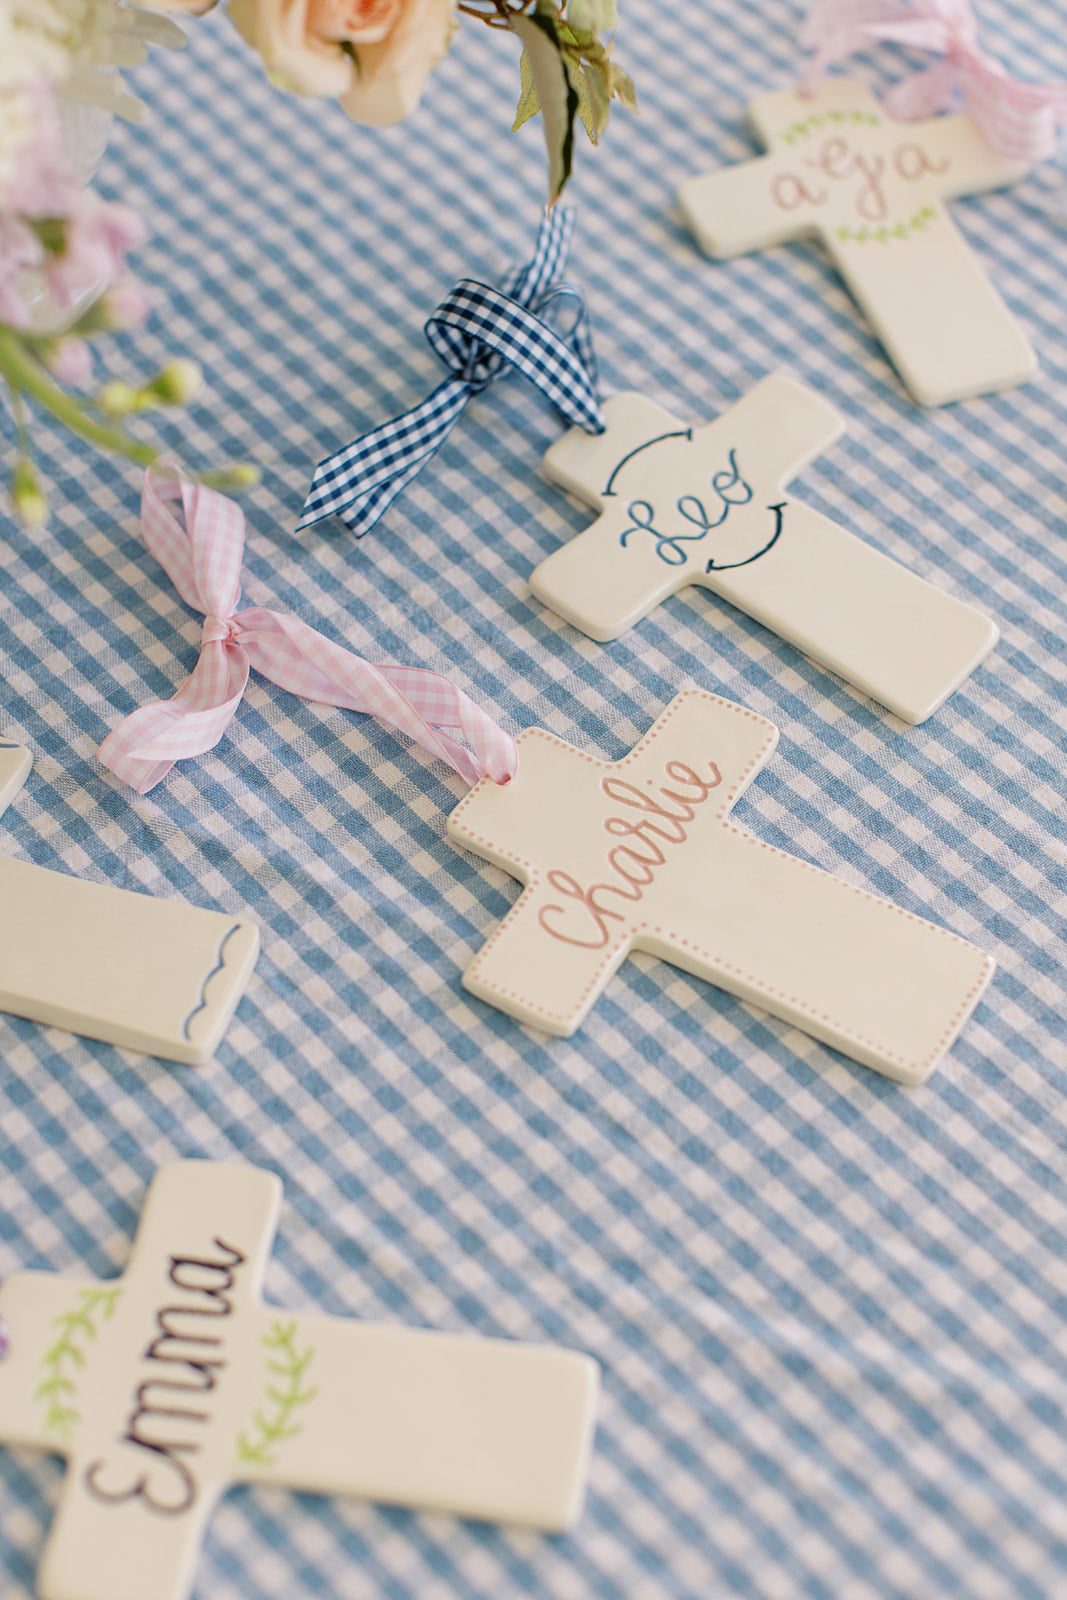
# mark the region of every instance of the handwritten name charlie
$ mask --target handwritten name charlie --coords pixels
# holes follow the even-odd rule
[[[117,1442],[143,1453],[134,1459],[122,1448],[118,1463],[102,1457],[87,1468],[84,1481],[92,1496],[110,1505],[140,1500],[148,1510],[166,1516],[178,1516],[193,1508],[199,1488],[193,1466],[212,1418],[206,1404],[227,1364],[223,1354],[222,1324],[235,1313],[231,1295],[246,1257],[216,1237],[213,1253],[202,1257],[171,1257],[167,1280],[177,1293],[173,1300],[155,1312],[153,1333],[141,1356],[145,1376],[133,1392],[125,1429]]]
[[[592,949],[604,948],[613,936],[607,922],[627,923],[632,919],[618,907],[619,900],[638,904],[673,850],[685,843],[699,806],[703,805],[722,781],[719,769],[709,761],[710,779],[701,778],[687,763],[672,760],[666,763],[664,773],[674,787],[648,785],[650,793],[621,778],[609,777],[602,779],[601,791],[627,814],[607,817],[603,827],[610,836],[628,841],[608,849],[606,860],[611,877],[585,888],[569,874],[559,870],[549,871],[546,882],[571,905],[554,904],[542,907],[537,918],[542,929],[552,937],[566,943]]]

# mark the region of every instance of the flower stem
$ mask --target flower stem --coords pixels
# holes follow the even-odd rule
[[[123,430],[90,417],[75,400],[53,381],[27,351],[19,337],[8,329],[0,327],[0,370],[14,395],[29,394],[67,428],[99,447],[114,451],[146,467],[157,459],[158,452],[150,446],[139,442]]]

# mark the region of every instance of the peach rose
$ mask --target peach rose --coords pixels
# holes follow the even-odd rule
[[[399,120],[416,106],[426,79],[445,51],[455,24],[455,0],[231,0],[228,13],[242,34],[261,54],[271,79],[284,88],[308,95],[338,96],[347,113],[358,122],[384,126]]]

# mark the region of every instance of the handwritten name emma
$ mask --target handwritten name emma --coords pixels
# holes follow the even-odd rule
[[[200,1257],[171,1257],[167,1280],[176,1292],[173,1301],[156,1310],[152,1335],[143,1351],[144,1377],[134,1391],[120,1446],[131,1446],[141,1454],[133,1459],[122,1449],[119,1463],[102,1457],[87,1468],[84,1481],[90,1494],[109,1505],[139,1500],[152,1512],[175,1517],[192,1509],[199,1490],[193,1466],[211,1418],[206,1402],[227,1364],[223,1356],[222,1324],[234,1314],[232,1293],[246,1256],[216,1237],[213,1253]]]
[[[709,762],[710,779],[701,778],[687,763],[671,760],[663,768],[672,787],[647,782],[647,791],[616,777],[603,778],[600,790],[626,814],[607,818],[603,827],[610,836],[628,841],[609,848],[606,858],[611,877],[586,888],[569,874],[559,870],[549,871],[546,882],[571,905],[553,904],[542,907],[538,920],[543,930],[558,941],[591,949],[604,948],[613,936],[607,922],[628,923],[631,919],[617,902],[639,903],[658,872],[668,861],[668,852],[685,843],[698,810],[722,781],[719,769]]]

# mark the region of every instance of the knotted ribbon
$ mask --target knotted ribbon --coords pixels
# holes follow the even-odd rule
[[[135,711],[111,733],[99,750],[100,760],[121,780],[143,795],[158,783],[177,760],[202,754],[216,746],[235,714],[247,684],[250,667],[295,695],[380,717],[447,762],[472,785],[484,775],[504,784],[516,774],[518,757],[515,742],[450,681],[435,672],[391,663],[372,665],[299,620],[256,607],[238,610],[244,538],[244,515],[233,501],[213,491],[150,469],[141,499],[144,539],[188,605],[205,616],[197,668],[173,698]],[[183,526],[164,502],[181,500],[184,516]]]
[[[1059,126],[1067,123],[1067,86],[1043,86],[1012,79],[1001,64],[980,49],[971,0],[830,0],[814,0],[801,33],[801,46],[816,53],[801,86],[810,92],[828,65],[880,42],[891,42],[937,54],[943,59],[898,81],[883,102],[890,116],[909,121],[949,108],[959,95],[990,146],[1010,158],[1026,162],[1046,159],[1056,153]]]
[[[361,538],[444,441],[472,395],[483,390],[510,365],[534,382],[571,422],[594,434],[605,431],[597,396],[596,365],[585,307],[579,290],[558,280],[567,258],[575,221],[574,209],[556,208],[543,217],[531,262],[508,273],[499,290],[471,279],[461,280],[424,325],[427,338],[450,374],[420,405],[358,439],[322,461],[316,469],[297,529],[334,514]],[[538,315],[563,296],[575,303],[578,314],[566,339]]]

